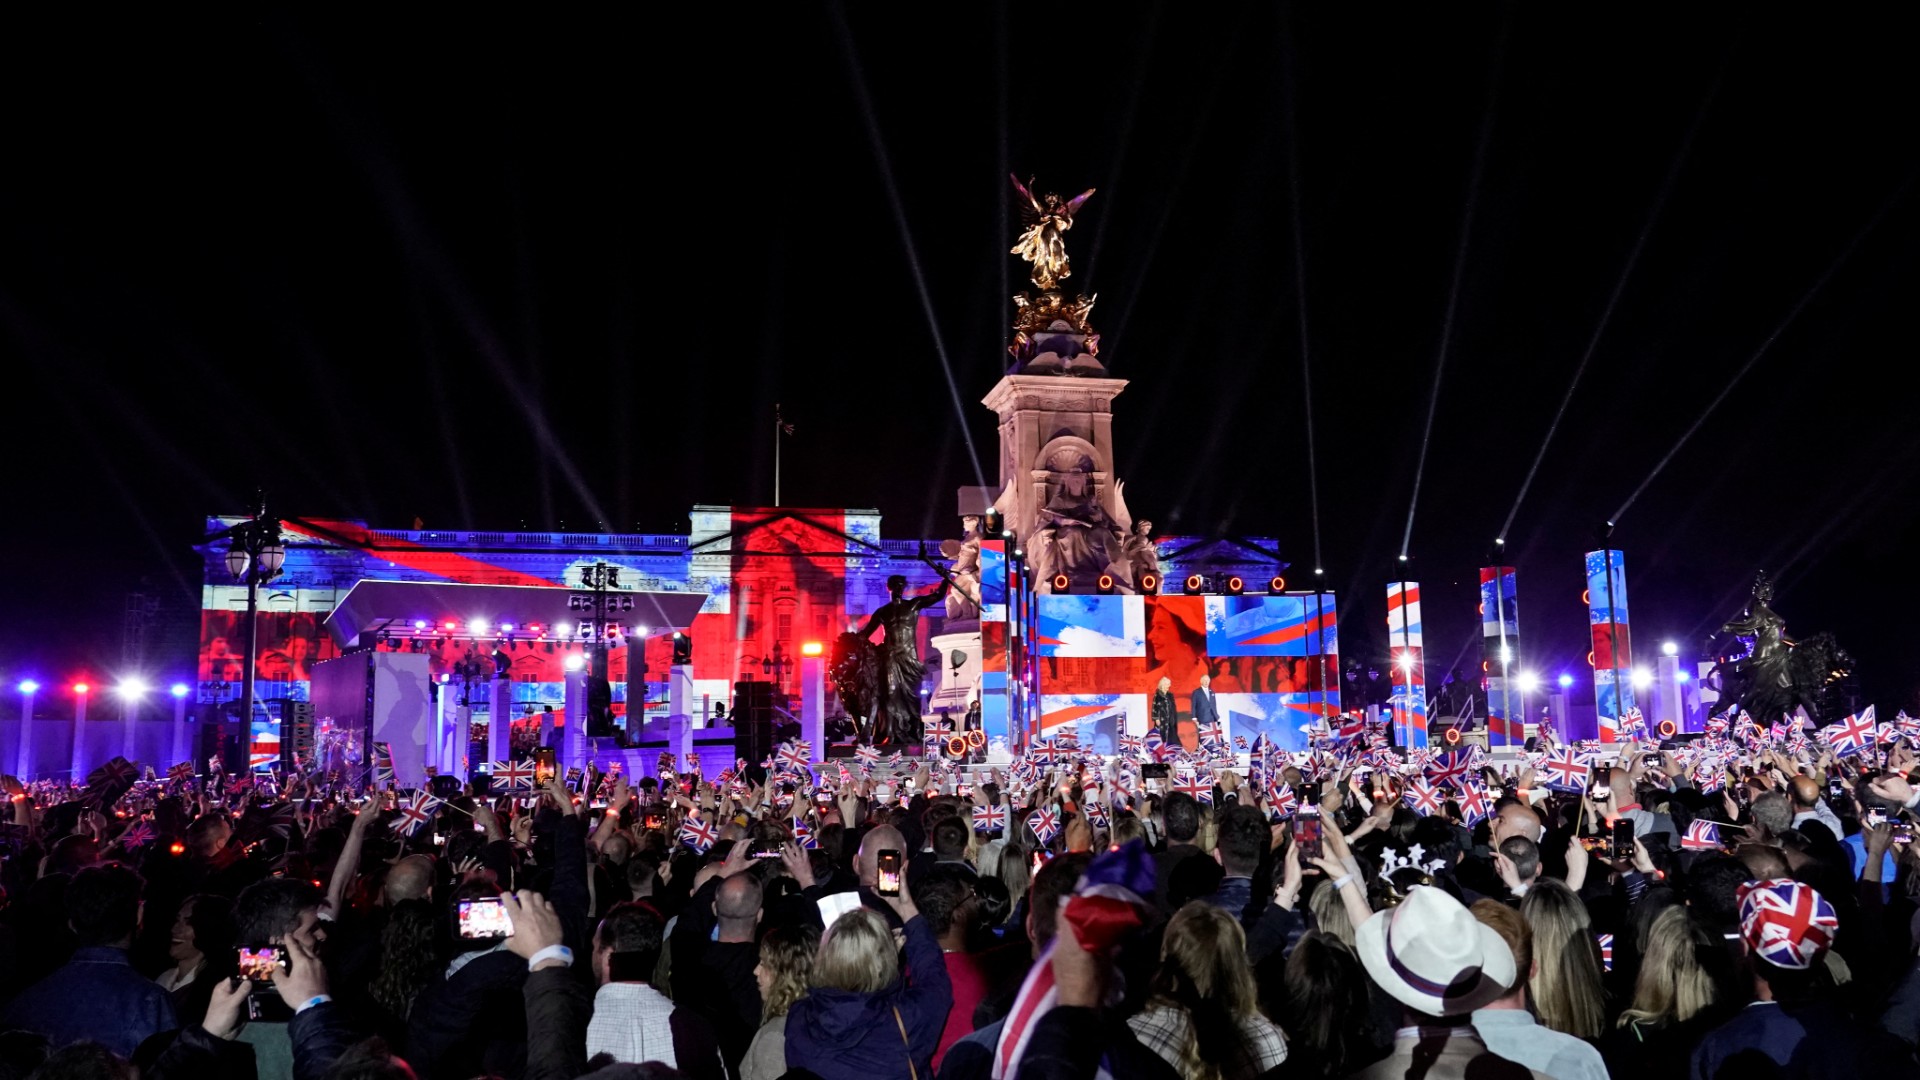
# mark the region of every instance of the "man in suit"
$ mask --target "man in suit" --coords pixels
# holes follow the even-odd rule
[[[1197,731],[1203,731],[1208,725],[1220,723],[1220,718],[1215,695],[1210,686],[1210,675],[1202,674],[1197,688],[1192,692],[1190,700],[1190,711]]]

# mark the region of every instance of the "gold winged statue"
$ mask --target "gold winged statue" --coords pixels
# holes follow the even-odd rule
[[[1089,189],[1073,199],[1064,201],[1056,194],[1049,193],[1038,197],[1014,175],[1012,181],[1021,201],[1020,208],[1024,229],[1011,251],[1032,265],[1031,279],[1037,288],[1047,291],[1056,290],[1058,282],[1070,277],[1069,260],[1062,235],[1071,228],[1074,215],[1095,191]]]

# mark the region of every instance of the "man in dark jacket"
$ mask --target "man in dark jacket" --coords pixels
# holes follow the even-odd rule
[[[1163,914],[1170,915],[1179,905],[1174,903],[1173,888],[1175,871],[1190,859],[1200,859],[1212,865],[1212,860],[1194,842],[1199,830],[1200,820],[1199,804],[1193,797],[1182,792],[1173,792],[1165,797],[1161,807],[1169,846],[1152,854],[1156,869],[1156,902]],[[1212,892],[1220,875],[1218,865],[1196,867],[1181,875],[1181,882],[1194,893],[1177,898],[1183,902]]]
[[[718,1037],[728,1071],[736,1071],[761,1021],[762,1001],[754,971],[759,959],[757,937],[763,895],[760,881],[746,868],[748,843],[737,841],[718,870],[699,885],[676,923],[671,943],[673,1001],[700,1014]]]
[[[6,1014],[5,1025],[44,1034],[55,1048],[80,1040],[92,1040],[127,1058],[145,1038],[177,1026],[170,995],[134,970],[127,955],[140,922],[141,877],[118,863],[82,869],[65,889],[68,922],[80,945],[69,962],[16,998]]]

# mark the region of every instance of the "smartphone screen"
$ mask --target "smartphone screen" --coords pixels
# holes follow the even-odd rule
[[[1322,833],[1322,820],[1317,812],[1304,808],[1291,820],[1290,831],[1293,841],[1299,848],[1302,865],[1323,854]]]
[[[885,849],[878,852],[877,869],[876,892],[884,896],[899,896],[902,890],[901,851],[893,849]]]
[[[664,816],[653,814],[649,814],[644,819],[644,828],[649,830],[660,829],[664,827],[665,821]]]
[[[1900,823],[1893,826],[1892,839],[1893,843],[1902,845],[1911,843],[1913,839],[1913,830],[1911,825],[1906,823]]]
[[[557,755],[555,750],[551,748],[537,748],[534,755],[536,783],[543,786],[551,782],[557,774]]]
[[[781,852],[777,846],[768,844],[760,839],[752,842],[749,854],[751,859],[777,859],[781,857]]]
[[[270,945],[257,948],[237,948],[237,971],[239,975],[255,983],[269,983],[274,969],[288,970],[287,953],[283,946]]]
[[[1876,827],[1883,824],[1888,820],[1885,810],[1879,807],[1868,807],[1866,811],[1866,824],[1871,827]]]
[[[458,934],[463,940],[495,939],[511,936],[513,932],[511,921],[499,897],[460,900],[457,904]]]
[[[1626,860],[1633,858],[1635,833],[1633,822],[1629,819],[1623,817],[1614,822],[1612,828],[1611,857],[1616,860]]]

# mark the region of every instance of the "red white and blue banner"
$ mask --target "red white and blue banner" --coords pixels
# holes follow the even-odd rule
[[[1398,581],[1387,584],[1387,622],[1392,684],[1390,703],[1394,741],[1402,747],[1424,747],[1428,745],[1428,723],[1423,660],[1423,635],[1420,610],[1419,585],[1415,582]]]
[[[1623,554],[1617,550],[1605,549],[1585,553],[1586,596],[1591,628],[1592,651],[1589,658],[1592,665],[1599,739],[1604,742],[1617,741],[1621,717],[1634,707],[1628,604]]]
[[[1482,567],[1480,571],[1480,612],[1483,635],[1483,668],[1488,714],[1489,746],[1520,745],[1524,740],[1524,704],[1518,684],[1520,653],[1516,571],[1514,567]]]

